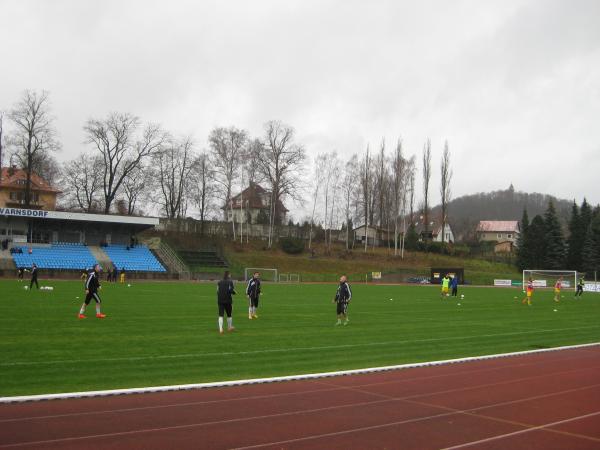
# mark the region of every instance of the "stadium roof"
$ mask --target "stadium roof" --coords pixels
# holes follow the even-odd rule
[[[518,221],[480,221],[477,227],[477,232],[513,232],[518,233],[520,230]]]
[[[96,214],[92,214],[76,212],[52,211],[17,208],[0,208],[0,217],[18,217],[34,219],[40,219],[91,222],[150,226],[155,226],[159,224],[159,219],[155,217],[143,217],[116,215]]]

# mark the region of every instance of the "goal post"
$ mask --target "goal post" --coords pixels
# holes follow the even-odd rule
[[[259,272],[261,275],[261,279],[265,281],[279,282],[278,270],[274,268],[261,268],[249,267],[244,269],[244,280],[247,281],[250,279],[255,272]]]
[[[279,276],[279,281],[282,282],[295,283],[299,283],[300,281],[300,275],[296,273],[280,273]]]
[[[575,288],[578,281],[578,272],[574,270],[533,270],[527,269],[523,271],[523,287],[524,289],[530,277],[534,283],[534,287],[553,287],[557,280],[561,277],[564,279],[562,284],[564,288]]]

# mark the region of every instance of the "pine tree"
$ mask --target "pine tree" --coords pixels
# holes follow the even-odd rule
[[[405,248],[408,250],[416,250],[418,246],[418,235],[416,231],[416,228],[414,224],[411,224],[408,229],[407,232],[405,240]]]
[[[527,236],[527,242],[528,264],[530,269],[545,269],[546,251],[546,242],[545,231],[546,229],[544,220],[540,215],[536,215],[533,219],[528,227]]]
[[[552,201],[550,201],[547,209],[544,215],[545,235],[546,246],[545,255],[545,262],[544,266],[546,269],[559,270],[564,268],[566,251],[565,253],[565,243],[561,227]]]
[[[600,271],[600,209],[597,208],[593,214],[592,219],[587,231],[582,251],[583,269],[588,276],[593,275],[594,271]]]
[[[586,230],[582,225],[579,209],[575,201],[573,203],[571,215],[568,227],[569,227],[569,237],[567,241],[567,268],[574,270],[581,270],[582,264],[582,258],[581,254],[585,238]]]
[[[594,232],[591,226],[589,226],[585,235],[584,240],[582,251],[582,271],[585,272],[588,277],[593,276],[594,272],[598,267],[598,256],[596,250],[596,244],[594,236]]]
[[[527,211],[528,210],[524,209],[522,218],[520,224],[520,232],[517,237],[516,244],[516,254],[517,252],[516,264],[520,271],[527,269],[531,265],[529,259],[530,259],[529,252],[529,235],[528,231],[529,227],[529,221]]]
[[[591,223],[593,215],[592,209],[585,197],[580,208],[580,220],[583,232],[584,234]]]

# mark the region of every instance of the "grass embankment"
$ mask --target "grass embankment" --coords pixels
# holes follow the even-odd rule
[[[522,306],[520,289],[469,287],[460,289],[465,299],[440,299],[439,288],[432,286],[386,286],[354,284],[349,326],[335,326],[335,307],[331,302],[336,286],[319,284],[264,284],[258,320],[247,320],[246,300],[239,294],[234,302],[234,333],[218,334],[215,292],[213,283],[134,283],[130,286],[117,284],[103,285],[103,310],[109,316],[102,320],[94,318],[93,305],[88,308],[89,318],[82,320],[76,318],[82,296],[82,282],[42,281],[55,287],[53,291],[26,291],[17,280],[2,280],[0,284],[0,396],[64,392],[191,383],[308,373],[409,363],[600,341],[600,295],[586,293],[581,300],[573,300],[571,290],[559,305],[552,302],[552,290],[536,290],[532,307]]]
[[[291,273],[300,274],[302,281],[335,281],[343,272],[356,280],[364,280],[366,274],[373,272],[382,272],[386,278],[392,281],[402,281],[408,277],[422,275],[429,276],[431,267],[464,268],[466,281],[472,284],[492,284],[495,278],[520,279],[520,274],[513,265],[497,263],[475,258],[464,258],[430,253],[406,252],[403,259],[393,255],[393,249],[381,248],[369,248],[366,253],[363,248],[356,248],[350,252],[346,252],[344,246],[335,246],[328,252],[324,245],[316,244],[314,256],[307,252],[297,255],[286,254],[276,246],[272,249],[265,249],[265,242],[251,242],[246,245],[227,243],[224,248],[231,270],[235,273],[242,273],[245,267],[277,268],[280,273]]]

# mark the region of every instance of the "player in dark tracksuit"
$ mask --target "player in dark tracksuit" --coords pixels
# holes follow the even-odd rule
[[[583,276],[581,276],[578,281],[576,288],[575,298],[580,297],[582,296],[585,285],[585,280]]]
[[[256,319],[259,317],[256,313],[259,304],[259,300],[261,289],[260,272],[254,272],[253,276],[248,282],[246,290],[246,294],[249,300],[249,306],[248,319]]]
[[[350,303],[352,296],[351,288],[347,281],[347,277],[343,275],[340,279],[340,283],[337,289],[335,297],[333,301],[335,303],[337,303],[337,319],[336,326],[342,324],[342,319],[344,320],[343,325],[347,325],[349,323],[348,312],[348,304]]]
[[[219,333],[223,334],[223,319],[225,312],[227,315],[227,319],[228,331],[232,331],[235,329],[232,324],[232,305],[233,301],[232,296],[236,294],[233,282],[231,279],[229,271],[225,271],[223,279],[218,282],[217,289],[217,295],[218,311],[219,315],[218,319]]]
[[[450,284],[451,290],[451,296],[457,297],[458,295],[458,286],[459,282],[458,277],[459,276],[455,275],[451,278]]]
[[[106,317],[106,315],[101,313],[101,299],[98,292],[101,288],[99,275],[100,269],[98,264],[96,264],[91,271],[89,271],[85,285],[86,296],[84,301],[81,306],[79,313],[78,318],[82,319],[86,318],[85,314],[85,310],[93,298],[96,303],[96,317],[102,319]]]
[[[37,289],[39,289],[38,276],[38,269],[36,263],[32,264],[31,273],[31,278],[30,285],[29,289],[31,290],[33,286],[34,282],[35,284]]]

